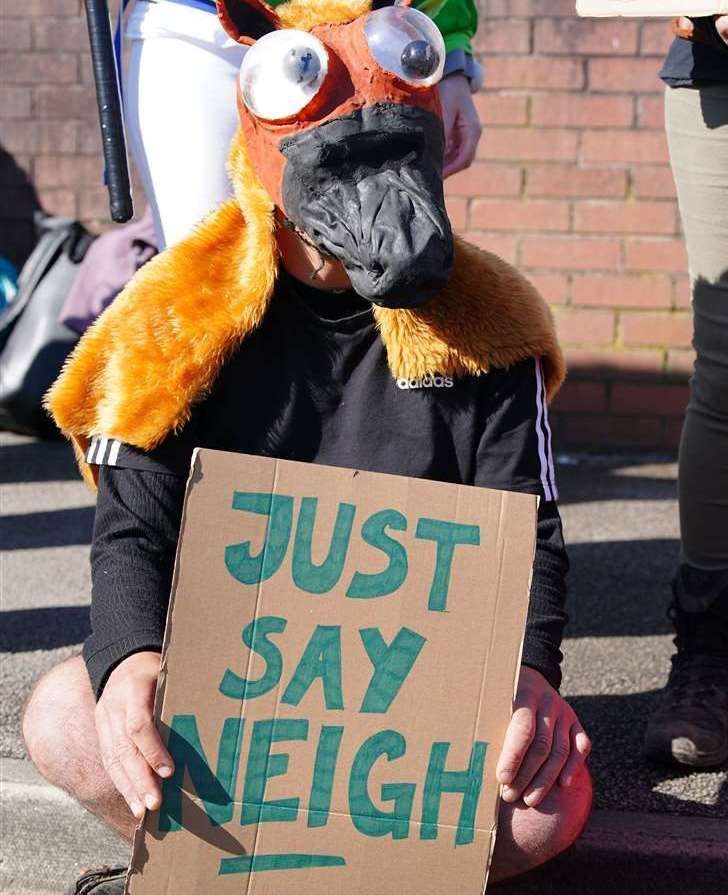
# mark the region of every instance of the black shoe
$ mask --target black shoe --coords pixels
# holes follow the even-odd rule
[[[672,657],[671,673],[657,708],[648,721],[643,751],[647,757],[657,762],[694,767],[716,767],[728,760],[728,590],[726,573],[708,573],[683,565],[674,582],[674,599],[668,614],[675,624],[677,653]]]
[[[128,867],[104,867],[84,873],[74,885],[67,891],[66,895],[123,895]]]
[[[657,762],[704,768],[719,766],[728,759],[728,660],[718,661],[709,656],[693,655],[683,652],[673,656],[670,676],[657,709],[649,719],[645,737],[644,752],[647,757]]]

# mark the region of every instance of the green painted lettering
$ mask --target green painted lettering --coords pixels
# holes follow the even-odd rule
[[[225,563],[228,570],[235,579],[246,585],[257,584],[268,579],[278,571],[284,559],[289,543],[292,526],[293,497],[267,493],[236,492],[233,495],[232,507],[237,510],[269,516],[263,546],[257,555],[252,556],[250,541],[225,547]]]
[[[382,713],[387,712],[414,664],[427,639],[410,629],[403,627],[396,635],[390,646],[387,645],[378,628],[360,629],[360,635],[374,670],[360,709],[364,713]]]
[[[473,746],[468,769],[464,771],[446,771],[445,766],[450,745],[448,742],[435,742],[432,746],[423,795],[422,822],[420,829],[420,838],[424,840],[437,839],[440,804],[442,793],[463,793],[463,798],[454,845],[470,844],[473,840],[476,816],[479,798],[482,786],[487,743],[476,740]]]
[[[480,544],[480,526],[426,518],[421,518],[418,522],[415,535],[416,539],[432,540],[437,543],[436,562],[428,602],[428,608],[433,611],[446,611],[452,564],[455,548],[458,544],[476,546]]]
[[[309,869],[346,866],[346,861],[343,856],[316,854],[287,853],[283,854],[258,854],[221,859],[217,875],[260,873],[264,871],[271,871]]]
[[[384,755],[391,761],[404,755],[406,751],[406,741],[398,731],[386,730],[369,737],[359,748],[352,764],[349,785],[349,804],[352,821],[357,830],[363,834],[372,837],[391,835],[393,839],[402,839],[408,836],[412,807],[415,791],[415,784],[383,784],[381,788],[381,801],[394,803],[392,811],[385,812],[377,808],[372,801],[368,791],[368,779],[372,768],[378,758]]]
[[[286,774],[288,769],[289,757],[287,753],[270,754],[272,743],[286,741],[305,741],[308,736],[308,721],[304,719],[278,719],[254,721],[244,787],[241,825],[271,821],[296,821],[300,798],[289,798],[269,801],[265,801],[265,790],[268,779]]]
[[[318,625],[314,631],[294,673],[280,701],[290,705],[298,705],[316,678],[321,678],[325,704],[328,710],[339,710],[344,709],[342,685],[341,626],[328,626]]]
[[[264,675],[256,681],[249,681],[227,668],[219,687],[220,692],[224,695],[237,700],[256,698],[270,691],[279,683],[282,672],[282,656],[278,647],[267,636],[273,633],[281,633],[285,630],[287,622],[284,618],[272,616],[263,616],[250,622],[242,631],[242,641],[252,651],[262,656],[267,664]]]
[[[325,826],[328,820],[330,810],[335,770],[343,733],[343,726],[333,726],[323,725],[316,753],[309,804],[308,823],[309,828]]]
[[[408,571],[408,563],[406,550],[400,543],[386,533],[387,528],[399,531],[407,531],[407,520],[403,514],[393,509],[386,509],[375,513],[366,520],[362,527],[362,538],[368,544],[382,551],[390,559],[387,568],[377,574],[355,572],[345,596],[355,598],[370,598],[388,595],[396,591],[405,581]]]
[[[178,831],[182,826],[182,792],[187,774],[195,791],[201,800],[212,825],[217,826],[230,821],[232,816],[244,722],[242,718],[226,718],[223,724],[218,751],[217,770],[214,775],[201,744],[195,715],[174,715],[169,730],[167,747],[174,761],[175,773],[163,782],[162,799],[158,824],[161,832]]]
[[[346,559],[356,509],[354,505],[340,502],[329,549],[326,559],[320,564],[314,564],[312,557],[312,544],[318,500],[313,497],[304,497],[301,502],[292,557],[292,578],[298,588],[309,593],[320,594],[330,591],[340,579]]]

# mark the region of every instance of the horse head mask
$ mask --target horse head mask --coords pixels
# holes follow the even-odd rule
[[[419,306],[445,285],[453,265],[453,239],[444,204],[442,177],[444,137],[436,85],[442,75],[445,51],[441,35],[428,16],[404,4],[373,9],[370,0],[292,0],[276,7],[259,0],[218,0],[218,14],[229,36],[247,47],[238,79],[237,101],[241,128],[252,168],[285,220],[306,241],[343,264],[356,291],[374,303],[389,307]]]
[[[263,321],[274,293],[279,260],[274,228],[284,219],[301,237],[342,262],[356,291],[374,303],[373,312],[393,378],[409,380],[427,376],[473,376],[532,357],[542,357],[548,394],[554,394],[564,376],[563,362],[547,306],[524,277],[500,259],[452,236],[444,208],[442,182],[443,131],[435,86],[442,71],[445,49],[429,18],[405,6],[372,8],[372,0],[292,0],[274,7],[259,0],[218,0],[220,17],[230,36],[248,47],[239,73],[238,100],[241,126],[232,143],[228,162],[235,195],[209,214],[186,238],[172,245],[144,266],[82,339],[47,398],[47,406],[76,447],[85,476],[95,478],[84,458],[91,436],[104,435],[148,451],[185,426],[195,404],[211,391],[223,366]]]

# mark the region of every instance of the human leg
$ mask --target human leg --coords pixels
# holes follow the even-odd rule
[[[210,211],[232,194],[226,167],[227,152],[237,126],[235,84],[244,49],[226,41],[214,15],[182,8],[185,14],[201,16],[202,26],[214,19],[214,31],[208,25],[197,40],[184,33],[174,34],[174,20],[167,31],[130,39],[130,54],[125,73],[125,122],[129,146],[153,214],[161,248],[179,241]],[[176,4],[143,4],[160,7],[151,13],[177,14]]]
[[[707,88],[667,90],[666,98],[666,124],[687,248],[693,294],[695,367],[680,446],[678,475],[682,561],[674,582],[674,598],[670,613],[676,628],[676,652],[668,685],[646,732],[645,751],[653,759],[702,766],[720,764],[728,755],[728,85]]]
[[[680,450],[679,491],[682,552],[684,561],[693,567],[709,571],[728,569],[728,85],[700,89],[668,90],[666,111],[672,166],[676,182],[687,249],[693,295],[695,368]]]
[[[83,660],[77,656],[56,666],[37,683],[25,706],[22,727],[28,753],[38,769],[49,782],[63,789],[129,840],[133,837],[136,821],[103,768],[94,721],[94,698]],[[569,847],[579,835],[589,814],[592,792],[588,771],[582,767],[569,787],[556,785],[537,808],[527,808],[523,802],[501,804],[498,835],[491,870],[491,880],[495,882],[530,870],[546,862]]]
[[[98,816],[130,841],[137,823],[123,799],[117,791],[103,766],[94,720],[95,701],[86,669],[81,657],[75,657],[62,663],[43,676],[34,688],[25,706],[22,722],[22,728],[28,754],[42,775],[55,786],[63,789],[90,811]]]

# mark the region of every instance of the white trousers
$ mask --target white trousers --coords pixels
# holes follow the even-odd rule
[[[211,210],[232,194],[226,170],[227,153],[237,126],[236,80],[244,49],[227,38],[215,14],[169,2],[141,2],[135,3],[125,27],[128,54],[124,74],[125,124],[128,144],[154,217],[160,248],[179,241]]]

